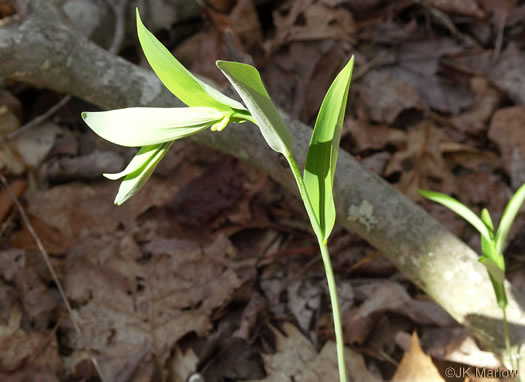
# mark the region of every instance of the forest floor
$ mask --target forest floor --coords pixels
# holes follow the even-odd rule
[[[134,154],[133,150],[112,145],[95,136],[82,121],[79,112],[96,108],[74,98],[47,120],[11,139],[14,130],[47,111],[62,98],[58,94],[7,80],[0,83],[0,165],[49,255],[89,346],[109,381],[240,381],[303,382],[336,381],[338,376],[332,319],[322,261],[301,202],[251,165],[186,141],[176,142],[142,191],[118,208],[113,203],[119,184],[100,175],[120,171]],[[371,171],[387,180],[479,252],[479,234],[447,208],[423,200],[417,193],[418,187],[451,194],[477,212],[486,206],[496,222],[513,192],[525,181],[525,2],[516,0],[412,0],[391,2],[379,0],[296,0],[292,1],[212,0],[201,2],[202,10],[188,18],[170,20],[152,9],[167,9],[175,2],[144,0],[144,22],[187,68],[226,89],[228,80],[216,69],[215,59],[238,59],[258,66],[270,95],[285,112],[312,126],[327,88],[352,54],[356,60],[341,145]],[[502,364],[434,302],[403,277],[383,255],[354,234],[336,226],[329,245],[340,295],[349,374],[353,381],[506,381]],[[78,335],[38,247],[4,188],[0,196],[1,239],[0,262],[0,382],[98,381],[85,346]],[[525,215],[519,215],[506,252],[508,279],[519,289],[525,289]],[[125,58],[147,67],[135,37],[131,6],[127,36],[119,53]],[[0,22],[16,11],[7,3],[0,2]],[[483,371],[495,379],[480,378],[473,370]]]

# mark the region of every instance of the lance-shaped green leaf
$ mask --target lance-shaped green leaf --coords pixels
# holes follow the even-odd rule
[[[105,177],[114,180],[124,177],[115,200],[115,205],[120,205],[130,198],[140,190],[151,176],[156,166],[164,156],[174,142],[167,142],[161,144],[146,146],[141,148],[126,168],[126,169],[119,173],[113,174],[104,174]]]
[[[462,217],[474,227],[486,240],[490,241],[491,239],[490,234],[487,228],[480,218],[472,211],[467,207],[461,203],[457,200],[447,195],[437,192],[426,190],[421,190],[421,189],[417,191],[426,198],[441,204],[445,206],[453,211],[457,214]]]
[[[143,24],[137,8],[136,12],[137,22],[137,29],[139,40],[147,60],[156,74],[165,86],[178,98],[188,106],[206,106],[216,108],[222,111],[236,109],[245,110],[244,106],[240,103],[226,96],[197,78],[182,65]]]
[[[487,209],[483,209],[481,216],[482,221],[488,229],[491,240],[487,240],[484,236],[481,236],[481,243],[482,255],[479,260],[486,268],[488,272],[497,283],[503,283],[505,278],[505,266],[503,257],[496,249],[493,231],[494,229],[491,217]]]
[[[258,71],[252,66],[240,63],[225,61],[217,61],[217,66],[225,75],[239,94],[254,118],[266,141],[273,150],[281,153],[286,156],[290,156],[293,143],[293,138],[291,133],[279,112],[271,100],[265,88]]]
[[[213,108],[205,107],[184,107],[182,108],[130,108],[99,112],[82,112],[82,118],[94,132],[106,140],[119,145],[131,147],[138,147],[152,145],[175,140],[189,136],[214,125],[230,115],[229,113],[222,113]]]
[[[336,213],[332,190],[343,122],[345,114],[354,61],[352,57],[333,82],[327,92],[320,109],[312,135],[308,151],[304,173],[304,181],[308,197],[312,206],[323,235],[323,240],[327,240],[333,228],[336,218]]]
[[[505,243],[514,220],[522,205],[525,199],[525,184],[519,188],[508,203],[503,213],[498,229],[496,236],[496,249],[498,253],[502,253]]]

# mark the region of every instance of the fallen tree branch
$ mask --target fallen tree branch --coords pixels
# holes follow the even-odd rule
[[[486,271],[478,261],[476,254],[424,211],[380,178],[364,169],[345,151],[339,154],[338,173],[334,189],[338,215],[338,222],[350,230],[357,233],[387,256],[406,277],[410,279],[450,313],[458,322],[467,327],[494,352],[501,354],[503,347],[503,329],[501,312],[496,303]],[[105,109],[139,106],[181,106],[180,102],[165,88],[151,71],[143,69],[109,53],[91,43],[69,23],[54,0],[45,1],[28,0],[26,17],[18,23],[12,23],[0,28],[0,75],[37,86],[72,95]],[[192,136],[194,141],[240,158],[265,172],[292,192],[296,192],[295,183],[286,166],[277,155],[267,148],[257,130],[248,124],[231,126],[221,133],[209,132]],[[511,327],[511,340],[514,346],[525,344],[525,297],[508,285],[509,302],[508,317]],[[300,166],[304,165],[311,129],[300,122],[286,119],[295,138],[294,153]]]

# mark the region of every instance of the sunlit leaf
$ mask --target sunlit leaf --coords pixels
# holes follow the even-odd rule
[[[149,63],[156,74],[166,87],[178,98],[188,106],[204,106],[216,108],[225,111],[233,109],[245,110],[244,106],[238,102],[226,96],[197,78],[182,65],[143,24],[137,8],[136,12],[138,37],[145,55]]]
[[[496,238],[496,250],[501,254],[510,230],[515,218],[521,207],[525,199],[525,184],[519,188],[508,203],[504,211],[497,231]]]
[[[115,180],[125,176],[119,188],[119,190],[115,200],[115,205],[121,205],[140,190],[151,176],[155,168],[167,152],[173,143],[174,142],[167,142],[162,144],[147,146],[140,149],[124,171],[116,174],[104,174],[104,176],[110,179]]]
[[[457,214],[462,217],[474,227],[486,240],[490,241],[491,239],[490,234],[487,228],[480,218],[472,211],[467,207],[455,199],[447,195],[437,192],[426,190],[421,190],[421,189],[417,191],[426,198],[441,204],[445,206],[453,211]]]
[[[322,232],[323,240],[327,239],[333,228],[336,218],[336,213],[332,190],[343,122],[345,114],[354,61],[352,57],[333,82],[326,95],[319,111],[310,143],[303,177],[307,193]]]
[[[498,282],[490,272],[489,273],[489,277],[495,293],[498,306],[503,309],[505,309],[508,304],[508,302],[505,289],[504,284],[503,282]]]
[[[291,133],[279,112],[271,100],[263,84],[258,71],[252,66],[240,63],[225,61],[217,61],[217,66],[225,75],[237,91],[245,103],[248,109],[251,113],[269,146],[274,150],[281,153],[286,156],[290,155],[293,143],[293,138]]]
[[[119,145],[131,147],[138,147],[157,144],[186,137],[209,127],[222,120],[225,116],[215,109],[207,107],[185,107],[181,108],[130,108],[99,112],[82,112],[82,118],[94,132],[106,140]]]

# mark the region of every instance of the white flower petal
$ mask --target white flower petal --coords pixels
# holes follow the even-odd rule
[[[106,140],[119,145],[133,147],[139,147],[153,145],[183,138],[196,133],[209,127],[223,119],[224,115],[215,109],[207,107],[185,107],[183,108],[130,108],[99,112],[83,112],[82,116],[84,120],[93,131]]]

